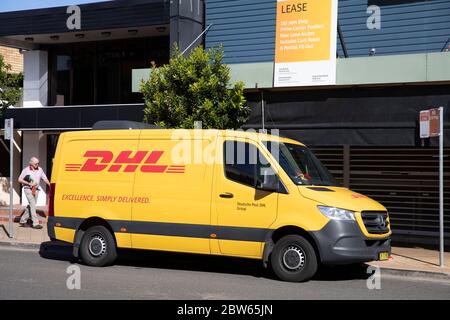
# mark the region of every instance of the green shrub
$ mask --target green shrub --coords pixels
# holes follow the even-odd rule
[[[22,73],[17,74],[11,73],[10,74],[11,66],[5,63],[3,58],[0,53],[0,88],[3,90],[0,90],[0,118],[2,117],[7,107],[10,106],[16,105],[19,101],[21,97],[21,88],[23,84],[23,77]]]
[[[235,129],[241,126],[247,120],[249,113],[243,92],[245,85],[241,82],[230,84],[229,67],[222,63],[223,52],[222,48],[205,50],[197,46],[188,57],[183,56],[176,47],[169,64],[157,68],[153,62],[149,80],[141,82],[141,90],[143,94],[146,106],[144,113],[144,122],[156,124],[164,128],[194,128],[194,121],[202,121],[202,128]]]

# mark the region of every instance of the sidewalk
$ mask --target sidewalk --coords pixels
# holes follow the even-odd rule
[[[24,207],[18,205],[13,208],[14,223],[13,224],[13,239],[9,238],[9,207],[0,207],[0,244],[8,244],[22,245],[33,244],[38,245],[45,241],[49,241],[49,238],[47,234],[47,225],[46,221],[47,209],[46,205],[37,207],[37,213],[39,218],[39,222],[44,228],[39,230],[28,227],[20,227],[19,223],[20,217],[24,210]]]
[[[432,250],[415,247],[415,248],[407,247],[392,247],[392,257],[387,261],[375,261],[367,264],[382,268],[384,273],[389,273],[397,275],[426,277],[428,278],[445,279],[450,280],[450,252],[445,252],[445,268],[439,267],[439,255],[438,250]],[[43,242],[50,241],[47,232],[46,215],[47,211],[47,207],[38,207],[38,213],[43,229],[38,230],[27,227],[20,227],[18,223],[19,217],[23,211],[23,207],[17,206],[14,211],[15,221],[13,230],[15,238],[11,239],[8,236],[9,209],[4,207],[0,207],[0,245],[11,245],[37,247]]]
[[[376,261],[368,263],[368,264],[379,267],[383,269],[395,272],[396,271],[402,271],[404,272],[411,271],[411,274],[415,272],[440,274],[445,277],[445,274],[450,281],[450,252],[444,252],[444,263],[445,267],[439,267],[439,251],[426,249],[415,247],[416,248],[404,247],[392,247],[392,257],[387,261]]]

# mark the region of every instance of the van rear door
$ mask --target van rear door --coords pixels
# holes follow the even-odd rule
[[[116,234],[117,246],[122,247],[131,247],[131,238],[130,234],[119,232],[122,228],[127,226],[131,219],[131,199],[134,179],[133,160],[138,144],[139,131],[131,130],[106,130],[102,131],[75,132],[65,135],[62,148],[58,150],[58,166],[54,168],[57,170],[56,191],[54,199],[55,216],[73,218],[80,221],[93,217],[98,217],[107,221],[112,227]],[[59,229],[55,228],[58,239],[65,240],[58,236]]]

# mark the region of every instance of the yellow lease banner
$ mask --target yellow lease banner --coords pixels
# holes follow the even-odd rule
[[[277,0],[276,38],[274,83],[274,87],[293,86],[328,85],[336,83],[336,48],[337,26],[337,0]]]

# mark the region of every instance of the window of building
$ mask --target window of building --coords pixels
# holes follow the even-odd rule
[[[131,103],[143,103],[141,93],[132,92],[132,69],[149,68],[152,60],[158,65],[168,63],[170,53],[168,36],[161,37],[117,40],[50,45],[44,49],[49,51],[49,105],[53,106],[64,105],[122,104]]]

